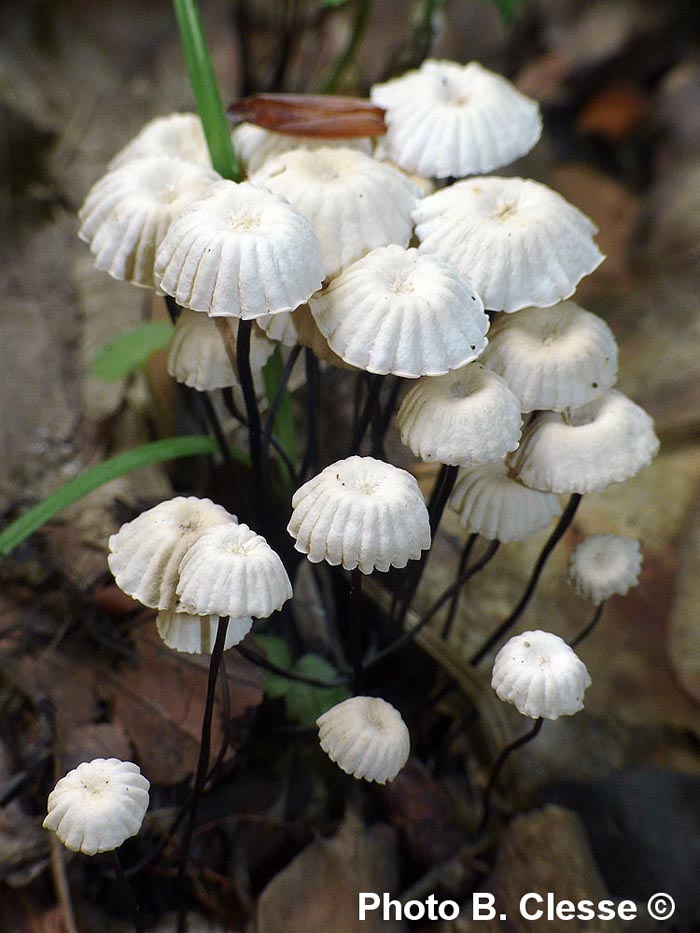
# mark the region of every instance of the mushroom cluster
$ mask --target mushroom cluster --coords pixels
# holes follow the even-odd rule
[[[173,378],[200,391],[226,387],[241,393],[235,351],[241,322],[250,322],[250,364],[255,394],[264,395],[263,367],[276,347],[308,346],[323,364],[411,380],[395,418],[402,441],[418,458],[460,471],[450,501],[465,530],[502,543],[519,540],[547,526],[561,511],[560,494],[585,494],[628,479],[646,467],[659,448],[650,417],[616,388],[617,346],[608,324],[571,300],[580,281],[603,262],[593,222],[556,192],[535,180],[490,174],[530,152],[543,131],[539,108],[505,79],[477,65],[428,60],[419,69],[371,88],[371,101],[383,109],[387,134],[379,140],[293,137],[244,122],[233,131],[233,142],[246,175],[241,183],[223,179],[211,168],[201,124],[192,113],[155,119],[111,161],[107,175],[95,184],[82,207],[80,235],[89,245],[97,266],[117,278],[162,291],[182,307],[167,362]],[[111,537],[109,564],[120,587],[158,613],[158,629],[168,645],[183,651],[211,651],[217,617],[230,616],[227,647],[241,641],[256,618],[266,618],[292,596],[289,580],[279,558],[261,537],[211,501],[178,498],[147,511]],[[328,466],[294,493],[289,531],[303,555],[362,574],[403,566],[430,547],[430,524],[421,493],[411,475],[375,458],[353,456]],[[372,780],[391,780],[408,756],[407,737],[379,698],[358,697],[319,719],[323,747],[343,769]],[[541,677],[523,687],[530,652],[518,654],[519,679],[497,676],[499,694],[541,717],[552,714],[550,673],[570,655],[537,653]],[[581,554],[572,571],[577,587],[598,602],[613,585],[583,571],[592,558]],[[580,703],[587,677],[574,663],[561,713],[574,712]],[[632,558],[625,581],[636,573]]]

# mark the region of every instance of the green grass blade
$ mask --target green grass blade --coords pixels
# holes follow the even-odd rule
[[[296,434],[293,402],[290,394],[286,389],[275,418],[272,433],[288,457],[292,464],[296,464],[297,456]],[[276,395],[284,367],[279,347],[278,345],[265,365],[263,373],[268,401],[271,404]]]
[[[119,454],[76,476],[18,518],[0,533],[0,555],[5,556],[34,532],[57,514],[92,491],[112,480],[135,471],[143,467],[183,457],[206,454],[215,454],[219,448],[211,438],[201,435],[195,435],[178,438],[170,438],[145,444],[135,449]]]
[[[89,372],[106,382],[122,379],[143,364],[154,352],[164,349],[170,341],[174,332],[174,326],[168,322],[148,322],[140,325],[118,336],[102,348],[93,361]]]
[[[211,59],[202,27],[196,0],[174,0],[174,6],[190,81],[203,127],[214,169],[225,178],[238,182],[241,178],[241,172],[233,150],[228,122],[224,113]]]

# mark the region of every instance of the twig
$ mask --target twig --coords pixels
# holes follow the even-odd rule
[[[569,642],[569,645],[572,649],[578,646],[593,630],[597,625],[601,618],[605,603],[603,602],[597,607],[591,620],[573,640]]]

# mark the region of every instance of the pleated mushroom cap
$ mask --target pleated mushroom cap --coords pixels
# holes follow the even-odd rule
[[[476,467],[461,470],[455,485],[450,501],[451,507],[458,513],[460,524],[470,532],[478,533],[484,538],[505,543],[524,539],[549,524],[562,510],[558,497],[550,493],[545,493],[526,487],[510,476],[506,461],[502,460]]]
[[[347,570],[357,569],[368,575],[374,570],[387,571],[390,566],[401,568],[430,547],[430,532],[427,508],[415,478],[405,471],[370,457],[353,456],[329,466],[298,489],[292,499],[293,512],[287,530],[296,539],[295,548],[316,563],[324,560],[333,566],[341,564]]]
[[[59,780],[48,799],[48,813],[43,822],[44,828],[54,831],[62,843],[69,849],[89,855],[116,849],[127,839],[138,833],[149,804],[149,782],[141,773],[137,765],[114,758],[107,759],[99,758],[89,762],[84,762]]]
[[[215,320],[201,313],[183,309],[177,321],[174,334],[169,348],[167,365],[168,373],[179,382],[201,391],[208,391],[225,387],[240,388],[238,378]],[[250,363],[257,396],[264,394],[264,382],[262,369],[274,350],[274,343],[255,327],[251,331],[251,344]],[[227,330],[227,340],[235,359],[236,340],[238,321],[234,319],[224,319],[224,326]]]
[[[404,169],[431,177],[464,177],[472,174],[490,172],[526,154],[540,139],[542,123],[537,103],[521,94],[509,81],[474,62],[462,65],[446,61],[426,60],[419,69],[385,83],[373,86],[370,95],[373,102],[386,109],[387,134],[381,141],[389,156]]]
[[[161,610],[174,609],[177,603],[176,592],[180,562],[185,553],[204,531],[218,525],[235,525],[237,520],[221,506],[209,500],[192,497],[177,497],[161,503],[121,527],[118,532],[109,538],[108,564],[118,586],[126,593],[148,607]]]
[[[399,712],[390,704],[381,698],[358,696],[344,701],[332,707],[317,720],[321,747],[342,770],[356,778],[383,784],[394,779],[407,761],[410,750],[410,738],[408,730]]]
[[[578,408],[602,395],[615,384],[617,373],[617,345],[612,331],[601,318],[581,308],[572,301],[564,301],[550,308],[528,308],[517,314],[503,317],[491,331],[489,346],[481,360],[485,366],[503,377],[519,400],[523,412],[542,410],[563,411],[568,408]]]
[[[372,142],[367,138],[355,138],[335,140],[296,136],[274,132],[250,123],[242,123],[233,130],[232,137],[235,153],[249,176],[261,169],[268,160],[289,151],[302,149],[311,150],[322,148],[351,148],[369,155],[372,150]]]
[[[318,241],[308,221],[285,201],[264,189],[224,180],[213,186],[205,197],[191,205],[175,219],[157,253],[156,272],[160,288],[186,307],[212,315],[253,319],[265,314],[294,309],[320,287],[324,273]]]
[[[332,277],[374,248],[391,244],[408,245],[413,229],[411,213],[421,196],[421,190],[398,170],[357,150],[338,148],[295,149],[269,160],[251,179],[254,184],[263,186],[286,199],[309,220],[320,242],[326,275]]]
[[[397,413],[397,422],[402,442],[423,460],[453,465],[474,466],[501,459],[517,448],[522,424],[519,403],[503,379],[476,362],[443,376],[422,378],[407,393]]]
[[[534,718],[556,719],[564,715],[571,715],[583,708],[583,695],[592,682],[585,666],[575,653],[559,636],[543,631],[528,631],[511,638],[498,653],[495,659],[491,685],[501,700],[512,703],[522,715]]]
[[[572,553],[569,566],[569,580],[580,595],[591,600],[597,606],[613,595],[625,595],[638,581],[642,562],[639,541],[614,534],[597,534],[585,538]]]
[[[188,550],[180,564],[177,592],[179,599],[177,609],[194,615],[209,615],[228,616],[239,619],[249,616],[264,618],[280,608],[292,595],[292,587],[280,558],[263,537],[257,534],[244,524],[229,525],[210,528]]]
[[[154,155],[128,161],[104,176],[91,188],[79,213],[80,222],[79,237],[89,244],[97,269],[108,272],[112,277],[140,286],[154,288],[156,284],[154,270],[156,252],[166,235],[174,218],[188,205],[200,199],[221,177],[210,168],[169,155]]]
[[[647,466],[658,451],[659,442],[654,432],[653,421],[645,411],[617,390],[611,389],[603,397],[569,413],[568,420],[558,413],[548,412],[538,415],[525,432],[518,450],[511,460],[511,465],[523,483],[535,489],[557,493],[584,493],[600,491],[611,484],[625,481]]]
[[[202,616],[176,611],[159,611],[156,620],[157,630],[164,643],[172,649],[183,653],[211,655],[215,643],[219,619],[218,615],[208,615]],[[240,619],[230,618],[225,638],[224,651],[240,643],[251,630],[253,622],[252,616]]]
[[[156,118],[147,123],[137,135],[121,150],[115,155],[109,164],[108,170],[111,171],[132,160],[153,155],[170,155],[211,168],[211,162],[205,137],[200,118],[194,113],[174,113]]]
[[[391,245],[376,249],[350,266],[328,285],[326,289],[310,299],[309,307],[319,328],[334,352],[349,364],[376,374],[390,373],[409,378],[425,375],[440,375],[474,360],[484,350],[489,322],[479,297],[447,263],[434,256],[421,255],[417,250]]]
[[[487,310],[513,312],[529,306],[546,307],[571,296],[581,278],[593,271],[605,259],[593,240],[597,229],[590,219],[558,194],[540,183],[520,178],[476,177],[451,185],[419,201],[413,215],[421,252],[438,255],[453,265],[481,297]]]

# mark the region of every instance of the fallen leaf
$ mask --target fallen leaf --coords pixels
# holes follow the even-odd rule
[[[581,111],[576,122],[576,128],[579,133],[601,137],[613,143],[617,143],[631,136],[650,115],[650,101],[640,88],[631,82],[619,82],[608,85],[592,95],[586,102]]]
[[[397,877],[397,862],[395,834],[387,825],[379,824],[365,828],[356,812],[349,810],[336,835],[329,839],[319,837],[311,843],[266,886],[259,900],[256,919],[256,933],[374,933],[379,930],[400,933],[406,929],[402,921],[384,920],[373,915],[360,922],[358,912],[358,892],[395,892]]]
[[[62,764],[65,771],[74,769],[82,762],[102,758],[116,757],[122,760],[130,760],[133,754],[131,743],[121,723],[85,723],[77,724],[62,736]]]
[[[115,720],[121,723],[134,746],[142,769],[153,783],[173,784],[183,780],[195,770],[199,747],[208,676],[208,659],[176,652],[166,647],[157,634],[153,619],[146,619],[131,630],[137,660],[132,666],[124,665],[109,674],[100,687],[101,696],[113,706]],[[250,708],[258,705],[262,699],[263,672],[235,655],[225,658],[225,668],[229,686],[231,720],[239,718]],[[223,738],[221,690],[217,694],[212,732],[212,748],[217,750]]]

